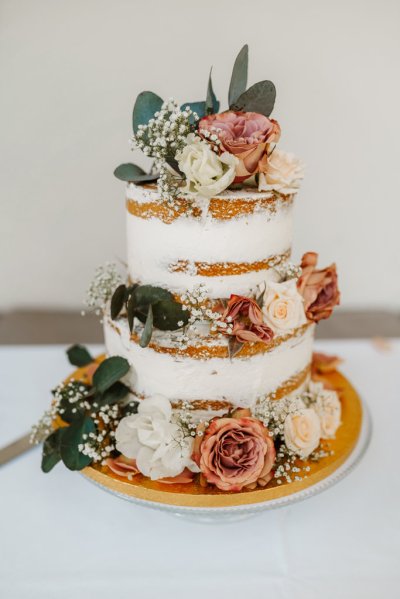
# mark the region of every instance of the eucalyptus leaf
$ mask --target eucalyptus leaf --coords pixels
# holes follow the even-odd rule
[[[142,348],[147,347],[150,342],[152,336],[153,328],[153,309],[151,304],[150,303],[148,310],[147,316],[144,328],[140,339],[140,343],[139,343]]]
[[[174,158],[171,158],[169,157],[165,160],[168,165],[177,173],[183,177],[184,175],[184,173],[180,170],[178,161]]]
[[[80,419],[85,413],[85,409],[76,405],[75,403],[71,403],[68,401],[68,397],[63,397],[60,402],[60,406],[59,406],[62,411],[61,416],[64,421],[68,423],[71,423],[75,421]]]
[[[206,104],[203,100],[199,102],[190,102],[182,104],[181,109],[182,111],[186,109],[186,107],[188,107],[194,112],[198,115],[199,119],[200,119],[206,115]],[[192,116],[189,121],[193,123],[194,123],[194,120]]]
[[[89,417],[86,416],[75,422],[69,426],[61,429],[60,438],[60,455],[63,462],[68,469],[73,470],[80,470],[87,466],[91,463],[92,458],[81,453],[78,448],[79,445],[85,443],[84,435],[88,435],[95,432],[96,428],[93,420]]]
[[[128,323],[130,331],[131,333],[133,329],[136,306],[136,301],[134,292],[129,295],[129,297],[127,303],[127,311]]]
[[[79,344],[74,345],[69,347],[66,352],[69,362],[73,365],[78,367],[82,367],[87,365],[94,361],[94,359],[89,352],[84,346]]]
[[[248,74],[248,46],[246,43],[242,48],[236,58],[233,69],[229,89],[229,106],[231,107],[238,98],[246,91]]]
[[[255,84],[238,97],[231,108],[236,111],[255,112],[262,114],[269,117],[274,107],[276,92],[274,84],[270,81],[262,81]]]
[[[152,304],[160,300],[172,300],[174,296],[170,292],[163,288],[155,286],[147,285],[142,285],[135,288],[133,295],[135,296],[136,306]],[[147,314],[147,308],[146,310],[146,316]]]
[[[206,114],[210,114],[217,113],[219,109],[219,102],[217,99],[213,90],[212,79],[212,67],[211,67],[209,76],[205,106],[205,110]]]
[[[116,382],[124,376],[129,370],[130,366],[127,360],[119,356],[113,356],[108,358],[101,363],[93,375],[93,385],[101,394],[108,389]]]
[[[100,398],[96,397],[96,402],[99,407],[106,405],[112,405],[121,401],[127,396],[130,391],[129,387],[128,387],[121,382],[117,381],[102,394]]]
[[[60,438],[62,429],[60,427],[50,434],[45,440],[43,446],[41,466],[42,471],[46,473],[50,472],[54,467],[61,459],[60,452]]]
[[[244,343],[237,341],[236,337],[232,336],[229,338],[228,345],[228,350],[230,359],[231,359],[237,355],[241,349]]]
[[[182,304],[172,300],[162,300],[153,305],[153,321],[155,327],[161,330],[176,330],[186,325],[189,319],[189,312],[182,309]]]
[[[114,176],[120,180],[129,182],[133,182],[138,184],[142,183],[151,182],[157,180],[159,176],[159,173],[147,173],[140,168],[136,165],[131,163],[126,163],[118,166],[114,171]]]
[[[144,91],[139,94],[134,105],[132,121],[133,129],[134,133],[137,133],[139,125],[146,125],[151,118],[153,118],[155,113],[161,109],[163,101],[157,94],[149,91]]]
[[[265,293],[266,289],[265,287],[264,289],[259,295],[256,299],[256,301],[258,305],[261,309],[263,308],[264,298]]]
[[[126,287],[124,284],[120,284],[115,290],[112,296],[110,309],[111,315],[112,320],[116,319],[120,313],[124,305],[126,293]]]

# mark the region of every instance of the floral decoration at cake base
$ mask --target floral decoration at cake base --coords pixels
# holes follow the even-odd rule
[[[191,511],[204,514],[211,511],[223,512],[242,511],[254,512],[290,503],[314,494],[340,479],[363,454],[369,441],[370,428],[368,415],[357,393],[348,380],[338,370],[323,375],[324,382],[339,390],[342,408],[342,423],[333,439],[323,441],[322,447],[327,455],[318,461],[307,460],[301,462],[302,466],[306,465],[309,470],[301,480],[279,484],[273,479],[266,488],[237,492],[220,491],[216,487],[209,485],[205,487],[196,482],[170,485],[149,479],[139,474],[128,480],[113,473],[105,466],[96,465],[85,468],[82,472],[84,476],[102,488],[121,498],[150,507],[164,509],[177,513],[187,513]],[[82,375],[83,368],[73,376]]]

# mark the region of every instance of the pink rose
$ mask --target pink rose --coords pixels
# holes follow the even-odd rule
[[[239,491],[244,488],[253,489],[258,485],[266,486],[273,477],[272,469],[276,455],[274,444],[268,431],[260,421],[251,417],[249,410],[239,410],[236,417],[215,418],[205,430],[202,436],[196,436],[192,458],[197,464],[207,482],[216,486],[222,491]]]
[[[251,324],[248,329],[244,324],[240,323],[235,323],[233,329],[232,334],[236,337],[237,341],[244,343],[245,342],[262,342],[267,343],[273,338],[274,334],[271,328],[267,325],[263,323],[257,324]]]
[[[119,476],[132,480],[133,476],[140,474],[140,472],[136,464],[136,460],[122,455],[115,458],[109,458],[106,460],[106,464],[111,471]],[[165,484],[186,484],[192,482],[195,474],[187,468],[185,468],[182,473],[174,477],[169,477],[157,480],[157,482]]]
[[[316,269],[318,254],[311,252],[304,254],[301,263],[302,273],[297,283],[298,291],[303,296],[305,312],[308,320],[315,322],[328,318],[331,314],[334,307],[340,303],[340,293],[338,287],[336,265],[334,264],[324,269]]]
[[[239,158],[239,163],[236,169],[235,183],[241,182],[258,172],[266,172],[269,144],[278,141],[280,137],[280,127],[277,121],[268,118],[264,115],[252,112],[242,112],[228,111],[220,114],[213,114],[202,118],[199,122],[198,129],[201,136],[210,142],[210,135],[217,135],[221,143],[219,147],[221,152],[227,151]]]
[[[115,458],[109,458],[106,460],[106,464],[111,471],[119,476],[127,478],[132,481],[133,476],[138,475],[139,471],[136,465],[136,460],[128,458],[122,455]]]
[[[227,306],[223,314],[223,320],[234,321],[240,316],[248,317],[253,324],[258,324],[263,322],[262,312],[256,301],[250,298],[245,297],[232,294],[227,304]]]
[[[268,343],[274,335],[273,330],[263,322],[263,316],[262,311],[255,300],[250,298],[232,294],[225,309],[223,311],[220,323],[224,323],[224,327],[220,327],[220,331],[225,334],[235,336],[238,342],[242,343],[247,342],[260,342]]]

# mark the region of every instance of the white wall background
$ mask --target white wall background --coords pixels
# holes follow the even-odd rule
[[[265,78],[273,79],[278,91],[275,115],[283,129],[282,148],[296,152],[307,164],[307,175],[297,205],[296,257],[309,248],[319,250],[322,264],[336,259],[340,272],[344,306],[400,308],[400,246],[399,147],[400,129],[399,38],[400,4],[397,0],[292,0],[245,0],[168,0],[0,0],[0,142],[1,146],[0,309],[19,307],[79,307],[94,268],[108,259],[124,258],[124,187],[111,175],[116,164],[134,159],[127,144],[131,131],[131,112],[136,95],[145,88],[185,101],[203,99],[210,64],[214,64],[214,88],[225,101],[234,57],[245,41],[250,44],[250,83]]]

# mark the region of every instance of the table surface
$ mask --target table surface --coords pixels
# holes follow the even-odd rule
[[[373,438],[367,454],[353,473],[331,489],[302,503],[262,514],[243,522],[221,525],[202,525],[181,520],[173,516],[127,503],[100,491],[83,478],[59,465],[48,476],[40,472],[40,449],[36,448],[0,469],[0,597],[8,599],[122,599],[134,597],[138,599],[226,597],[230,599],[261,597],[308,599],[398,597],[400,578],[400,482],[396,451],[399,438],[400,408],[399,386],[400,340],[391,340],[386,348],[365,340],[319,341],[318,350],[341,355],[345,360],[341,371],[350,379],[370,408],[373,421]],[[2,346],[0,350],[0,447],[25,433],[47,407],[50,399],[49,390],[70,372],[62,346]],[[100,353],[100,346],[93,346],[92,351]]]

